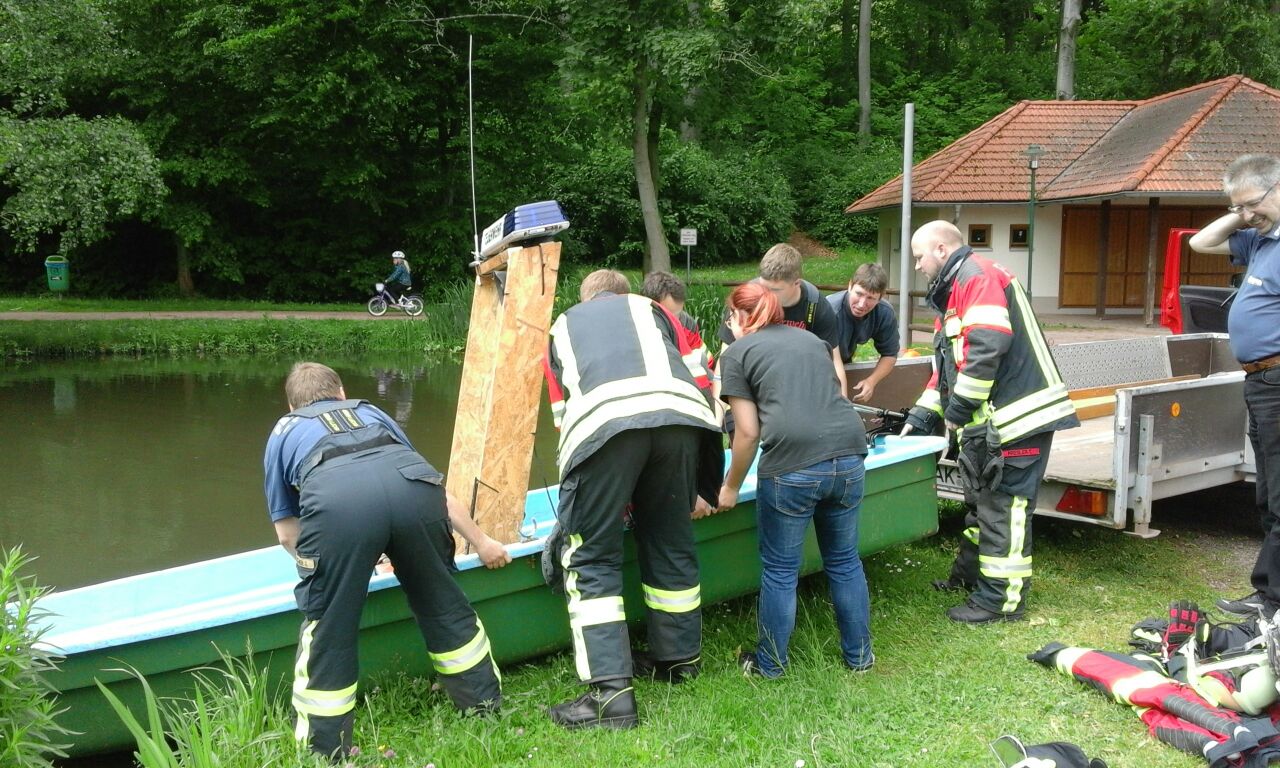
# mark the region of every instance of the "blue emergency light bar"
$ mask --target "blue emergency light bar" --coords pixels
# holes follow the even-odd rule
[[[537,241],[569,228],[569,223],[557,201],[551,200],[517,206],[484,229],[481,238],[479,259],[484,260],[508,248],[531,241]]]

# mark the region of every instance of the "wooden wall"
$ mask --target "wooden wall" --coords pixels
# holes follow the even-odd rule
[[[1106,278],[1106,306],[1113,308],[1142,308],[1145,289],[1148,233],[1148,206],[1111,205]],[[1062,308],[1092,307],[1096,305],[1098,266],[1098,244],[1101,208],[1096,205],[1063,206],[1059,304]],[[1160,206],[1156,290],[1158,306],[1163,269],[1164,250],[1170,228],[1198,228],[1223,215],[1224,210],[1214,207]],[[1186,246],[1184,237],[1182,261],[1182,284],[1226,286],[1231,275],[1239,271],[1223,256],[1197,254]]]

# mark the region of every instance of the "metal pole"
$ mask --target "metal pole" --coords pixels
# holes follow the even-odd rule
[[[691,246],[686,245],[686,286],[691,283]]]
[[[902,202],[900,244],[900,285],[898,314],[899,336],[904,349],[910,347],[912,338],[910,326],[911,312],[911,286],[913,282],[913,258],[910,246],[912,215],[912,184],[914,103],[905,104],[902,188]]]
[[[1029,218],[1028,229],[1028,241],[1027,245],[1028,255],[1027,273],[1028,277],[1026,288],[1028,299],[1033,295],[1033,264],[1034,242],[1036,207],[1036,172],[1038,163],[1033,159],[1030,170],[1030,193],[1028,214]]]

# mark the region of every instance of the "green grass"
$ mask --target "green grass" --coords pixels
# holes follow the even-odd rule
[[[348,763],[358,767],[487,766],[794,766],[821,767],[995,766],[986,744],[1003,733],[1014,733],[1029,743],[1070,740],[1115,768],[1202,766],[1204,762],[1150,739],[1134,713],[1065,676],[1027,661],[1025,655],[1053,641],[1124,651],[1131,623],[1163,613],[1171,599],[1188,598],[1207,606],[1219,594],[1208,585],[1243,583],[1240,564],[1222,553],[1242,540],[1221,535],[1222,517],[1197,514],[1209,501],[1206,495],[1180,519],[1163,518],[1164,536],[1144,541],[1111,531],[1037,519],[1035,579],[1027,622],[976,628],[951,624],[942,612],[958,598],[929,589],[929,581],[946,574],[958,535],[959,518],[949,517],[940,536],[885,551],[866,559],[877,664],[871,672],[858,676],[843,669],[822,576],[803,581],[790,671],[780,680],[744,679],[734,664],[737,651],[754,645],[754,600],[749,598],[704,608],[704,675],[677,688],[644,680],[636,683],[643,726],[628,732],[565,732],[547,721],[545,707],[580,693],[571,657],[565,653],[504,670],[503,713],[492,719],[461,718],[430,680],[391,675],[362,690],[354,736],[361,753]],[[287,754],[287,724],[256,719],[258,729],[216,721],[235,715],[235,707],[219,707],[210,729],[255,746],[237,764],[266,764]],[[253,710],[284,718],[284,708],[255,704]]]
[[[194,311],[338,311],[361,312],[365,311],[364,303],[280,303],[268,301],[165,298],[161,299],[135,300],[90,298],[45,294],[37,296],[0,297],[0,315],[7,312],[171,312]]]

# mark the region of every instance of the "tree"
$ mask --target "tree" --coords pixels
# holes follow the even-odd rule
[[[1062,11],[1058,49],[1058,61],[1056,85],[1056,99],[1061,100],[1074,100],[1075,61],[1076,53],[1076,38],[1081,19],[1081,7],[1080,0],[1062,0]]]
[[[86,0],[0,1],[0,194],[4,194],[0,225],[11,235],[18,250],[34,253],[44,235],[56,235],[58,252],[66,253],[105,237],[110,222],[149,211],[166,195],[155,158],[133,124],[115,115],[79,115],[69,96],[103,71],[120,53],[111,38],[111,27],[97,5]]]

